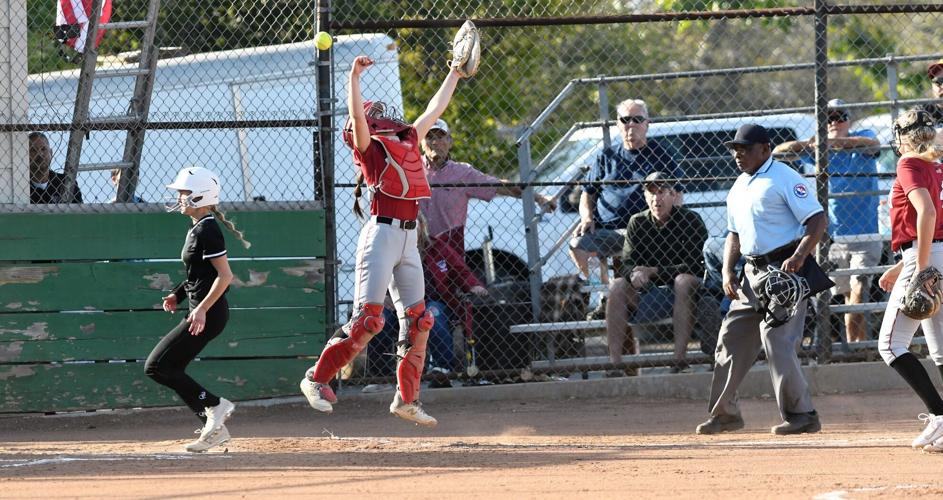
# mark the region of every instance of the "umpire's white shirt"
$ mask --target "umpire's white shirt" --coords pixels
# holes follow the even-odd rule
[[[812,216],[824,210],[815,197],[815,192],[796,171],[783,163],[770,158],[752,175],[741,173],[727,196],[727,229],[739,235],[741,253],[745,255],[762,255],[800,238],[804,233],[804,223]]]

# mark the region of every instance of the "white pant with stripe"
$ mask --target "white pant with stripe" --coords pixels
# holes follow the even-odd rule
[[[399,317],[403,319],[405,309],[424,299],[424,280],[422,264],[417,245],[417,229],[401,229],[396,220],[396,225],[375,222],[375,217],[371,217],[362,228],[359,236],[355,272],[354,318],[362,305],[368,303],[383,304],[388,289]]]
[[[921,321],[910,318],[899,311],[900,301],[910,282],[916,268],[917,250],[915,246],[904,251],[902,256],[903,268],[891,292],[881,327],[878,343],[878,349],[885,363],[889,365],[901,355],[908,351],[918,326],[922,327],[930,355],[936,365],[943,365],[943,313]],[[943,243],[932,243],[929,264],[943,271]]]

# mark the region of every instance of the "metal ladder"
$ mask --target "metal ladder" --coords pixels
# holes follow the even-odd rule
[[[116,196],[116,203],[130,202],[136,190],[141,156],[155,73],[158,53],[154,44],[160,0],[149,0],[145,21],[110,22],[100,26],[99,21],[103,0],[93,0],[89,18],[86,47],[83,56],[67,152],[64,169],[63,192],[71,192],[78,172],[104,170],[121,169]],[[96,71],[98,52],[95,42],[98,32],[104,30],[139,29],[145,30],[141,41],[141,57],[137,68]],[[89,107],[94,79],[135,76],[134,94],[125,113],[113,116],[89,117]],[[122,160],[113,162],[80,164],[83,143],[92,126],[104,125],[111,129],[125,129],[127,133]]]

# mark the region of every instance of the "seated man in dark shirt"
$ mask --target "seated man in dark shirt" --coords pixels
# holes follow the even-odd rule
[[[610,358],[613,363],[619,363],[625,350],[635,351],[629,320],[638,308],[640,293],[644,293],[654,286],[672,286],[674,291],[673,318],[675,365],[671,372],[682,372],[687,366],[685,359],[686,348],[694,326],[695,303],[704,270],[702,251],[708,236],[707,229],[700,215],[679,205],[680,195],[671,183],[665,181],[673,176],[657,171],[648,175],[644,180],[645,199],[649,208],[631,217],[628,224],[620,272],[621,276],[612,282],[606,314],[606,324]],[[623,374],[617,371],[609,374],[615,376]]]
[[[47,138],[42,132],[31,132],[29,137],[30,197],[30,204],[82,203],[82,195],[77,183],[74,183],[70,192],[65,194],[63,187],[64,175],[50,170],[50,166],[52,159],[52,152]]]

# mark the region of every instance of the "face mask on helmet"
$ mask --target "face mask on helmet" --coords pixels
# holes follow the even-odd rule
[[[391,133],[396,134],[408,129],[410,125],[406,123],[401,113],[394,107],[388,105],[380,101],[365,101],[363,104],[370,135],[383,134]],[[353,119],[348,115],[342,134],[343,140],[350,148],[354,149],[353,138]]]
[[[934,124],[932,117],[928,112],[921,110],[917,110],[912,119],[905,122],[898,120],[894,126],[894,139],[891,144],[894,152],[898,158],[902,155],[899,148],[904,136],[913,131],[926,127],[933,128]]]
[[[168,189],[190,192],[185,196],[178,196],[174,202],[166,206],[167,212],[175,212],[187,208],[196,208],[219,205],[220,186],[217,176],[211,171],[202,167],[186,167],[179,172],[173,183],[167,185]]]

